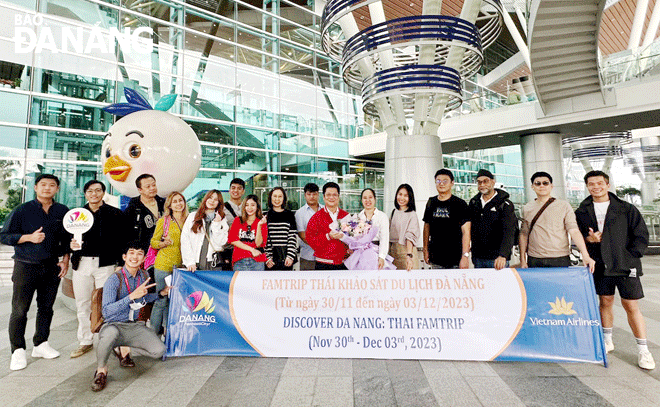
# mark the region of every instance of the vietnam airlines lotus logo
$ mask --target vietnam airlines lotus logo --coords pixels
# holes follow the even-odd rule
[[[561,298],[561,301],[557,296],[555,302],[547,302],[551,306],[551,310],[547,313],[555,315],[571,315],[578,313],[572,309],[574,302],[566,302],[564,297]]]
[[[191,294],[186,298],[186,302],[187,306],[192,312],[196,312],[202,310],[202,309],[208,314],[212,313],[215,308],[214,302],[214,298],[210,298],[206,292],[200,291],[196,291]]]
[[[87,217],[83,212],[79,211],[75,211],[69,215],[69,220],[71,223],[78,222],[87,222]]]

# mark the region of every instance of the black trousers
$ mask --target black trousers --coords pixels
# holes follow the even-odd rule
[[[273,258],[274,266],[269,268],[266,264],[265,268],[266,270],[287,271],[293,270],[293,264],[290,266],[285,266],[285,262],[287,257],[287,246],[274,246],[273,249]]]
[[[15,259],[12,278],[13,284],[12,309],[8,330],[12,353],[17,349],[26,349],[25,333],[27,322],[27,316],[35,291],[37,295],[36,300],[37,304],[36,329],[33,339],[33,345],[37,346],[48,340],[53,313],[53,306],[56,298],[60,280],[58,276],[59,268],[54,261],[38,264],[25,263]]]
[[[315,261],[315,270],[347,270],[346,266],[342,263],[338,265],[329,264],[323,263],[317,261],[316,263]]]
[[[569,256],[566,256],[554,258],[536,258],[528,255],[528,267],[531,268],[557,267],[570,267],[571,264]]]

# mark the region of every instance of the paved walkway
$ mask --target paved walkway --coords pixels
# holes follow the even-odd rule
[[[98,394],[90,390],[96,362],[93,351],[75,360],[67,356],[76,346],[76,314],[57,299],[50,343],[63,354],[56,360],[31,359],[30,355],[35,313],[33,304],[28,325],[28,368],[17,372],[10,371],[7,327],[10,310],[11,289],[3,286],[0,290],[0,388],[0,406],[125,406],[129,405],[196,406],[403,406],[660,406],[660,367],[650,372],[638,369],[636,347],[621,305],[616,306],[614,337],[616,350],[609,355],[610,367],[586,364],[454,362],[385,360],[307,359],[223,357],[199,357],[175,358],[162,362],[136,356],[137,368],[121,369],[116,358],[111,358],[108,388]],[[645,274],[643,278],[646,296],[641,305],[647,320],[651,351],[660,364],[660,256],[644,258]]]

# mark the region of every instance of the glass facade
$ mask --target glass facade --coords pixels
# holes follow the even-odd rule
[[[475,180],[477,172],[481,169],[487,169],[495,175],[496,187],[506,190],[510,195],[510,199],[518,208],[525,204],[524,189],[525,185],[522,174],[522,159],[519,145],[514,145],[481,150],[469,151],[447,155],[443,157],[445,167],[451,170],[455,179],[454,194],[467,201],[478,193]]]
[[[280,0],[265,0],[261,7],[239,1],[195,0],[141,1],[91,0],[0,0],[0,18],[7,23],[0,28],[0,93],[0,166],[5,176],[0,188],[0,200],[19,193],[23,201],[33,199],[33,179],[41,173],[55,173],[63,181],[58,200],[73,208],[84,203],[82,187],[87,180],[103,177],[99,161],[103,137],[116,118],[101,109],[112,103],[125,102],[124,87],[135,89],[153,105],[164,95],[177,94],[176,104],[168,111],[184,119],[197,134],[202,146],[202,165],[198,176],[183,194],[193,203],[202,192],[215,187],[226,192],[233,177],[245,179],[248,190],[265,198],[269,189],[281,184],[287,191],[294,209],[304,204],[302,189],[307,182],[337,181],[342,188],[343,206],[352,211],[359,209],[359,192],[368,185],[382,194],[384,171],[382,162],[352,159],[348,154],[348,139],[356,135],[363,121],[359,97],[347,88],[340,77],[339,66],[320,50],[320,17],[311,6]],[[112,37],[112,33],[134,33],[129,37]]]

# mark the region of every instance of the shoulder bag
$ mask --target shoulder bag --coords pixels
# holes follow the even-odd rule
[[[155,262],[159,249],[155,249],[150,245],[149,249],[145,258],[144,264],[144,268],[147,269],[155,264]],[[169,229],[171,218],[170,216],[167,216],[164,221],[164,233],[161,239],[161,241],[165,239],[169,233]]]
[[[539,210],[534,217],[530,223],[529,229],[528,232],[528,240],[531,233],[532,229],[535,224],[541,215],[550,204],[555,201],[555,197],[551,197]],[[529,247],[529,243],[528,246],[526,247]]]
[[[212,258],[210,262],[211,267],[215,268],[219,266],[222,266],[223,260],[222,255],[223,251],[218,251],[214,246],[207,231],[205,226],[203,224],[202,227],[204,231],[205,237],[208,241],[210,246],[213,251]]]

